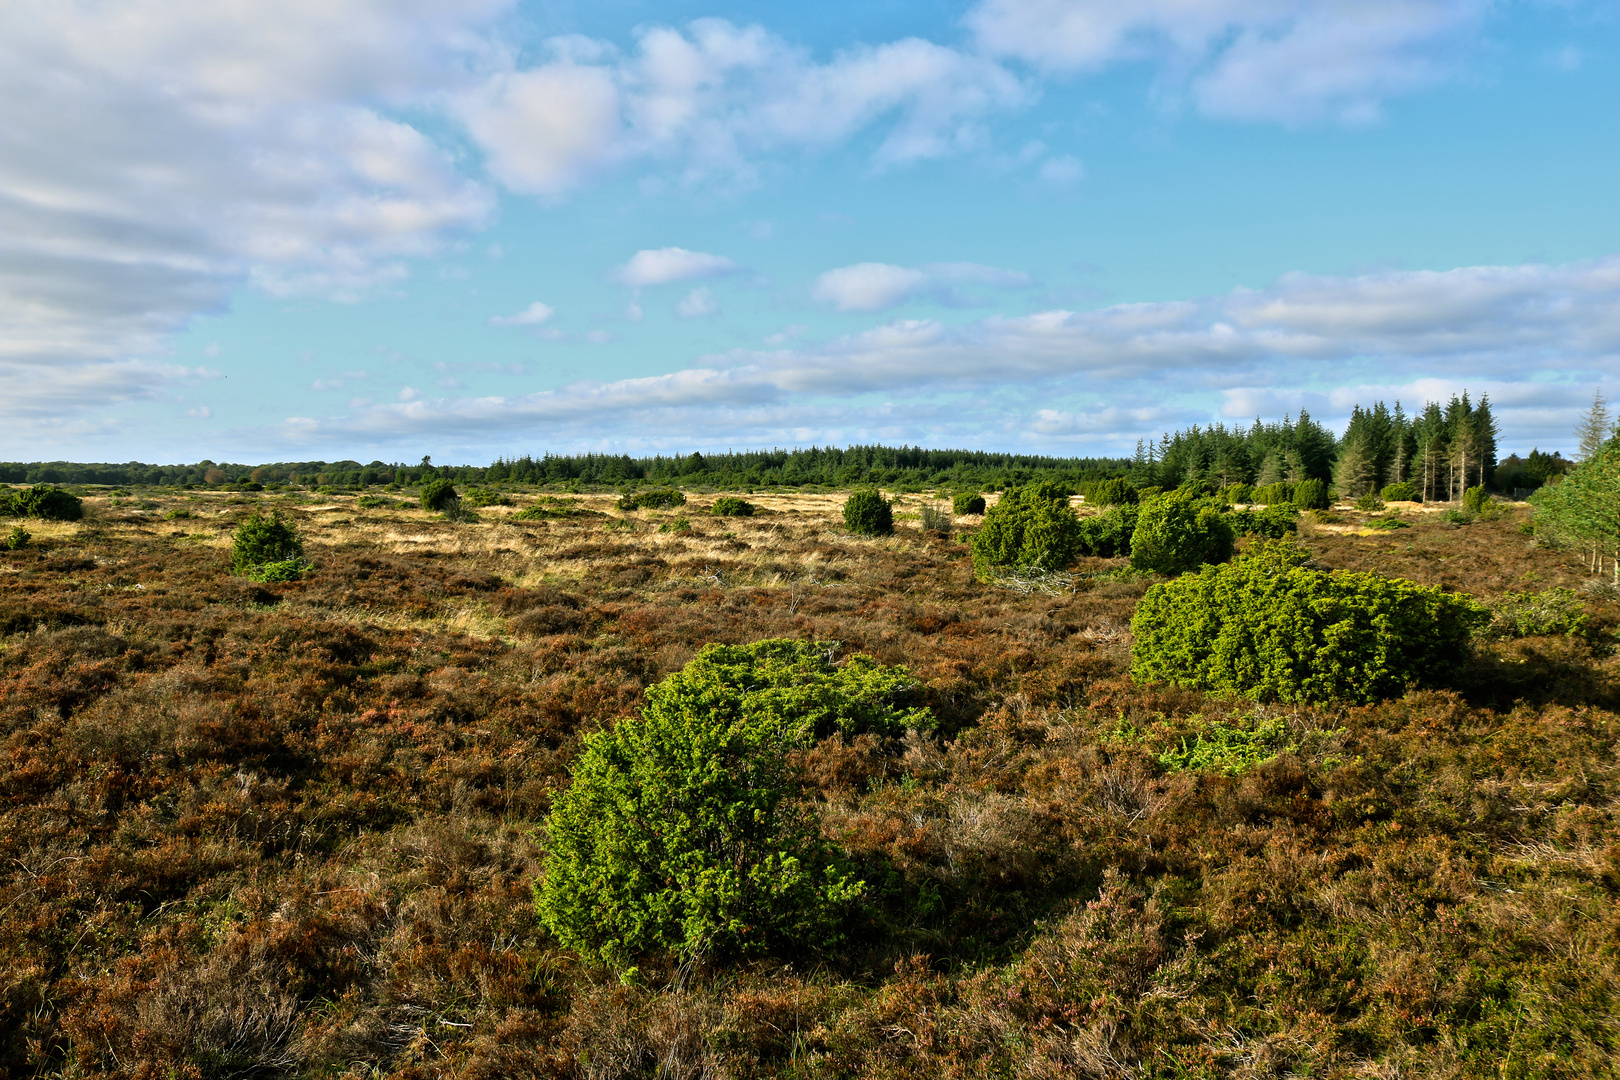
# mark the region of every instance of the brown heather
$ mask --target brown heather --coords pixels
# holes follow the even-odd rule
[[[842,533],[838,497],[757,497],[759,517],[715,519],[689,504],[691,531],[656,531],[673,513],[511,523],[522,502],[456,525],[413,510],[357,511],[348,502],[288,504],[317,569],[304,581],[259,586],[228,577],[230,528],[249,500],[146,493],[159,507],[141,513],[89,498],[86,522],[32,526],[36,546],[0,557],[0,1072],[19,1077],[924,1077],[1613,1076],[1620,1056],[1620,817],[1617,813],[1616,601],[1590,592],[1590,635],[1484,644],[1467,685],[1360,708],[1261,707],[1128,682],[1129,618],[1146,584],[1086,577],[1072,595],[1026,595],[974,582],[966,544],[916,530],[902,501],[896,536],[861,540]],[[642,690],[712,642],[774,636],[826,639],[912,668],[943,723],[939,737],[833,739],[801,754],[808,798],[868,881],[868,901],[833,948],[730,969],[643,972],[624,982],[563,952],[536,922],[530,890],[542,859],[544,815],[585,733],[636,709]],[[1459,527],[1417,514],[1412,528],[1368,535],[1307,524],[1305,542],[1321,565],[1394,573],[1480,595],[1583,584],[1580,559],[1530,547],[1512,515]],[[1158,759],[1212,718],[1281,719],[1296,750],[1240,774],[1169,771]]]

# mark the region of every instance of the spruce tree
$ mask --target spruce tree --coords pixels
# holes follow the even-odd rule
[[[1579,445],[1578,455],[1581,462],[1590,461],[1596,457],[1605,442],[1613,433],[1608,409],[1601,387],[1595,392],[1593,403],[1587,414],[1576,428],[1576,433]]]

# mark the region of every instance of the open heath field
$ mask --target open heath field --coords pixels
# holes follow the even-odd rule
[[[855,537],[843,529],[843,495],[751,494],[753,517],[713,517],[702,493],[674,509],[619,511],[613,496],[522,493],[456,521],[395,499],[149,490],[87,496],[82,522],[27,522],[31,543],[0,555],[0,1071],[15,1077],[929,1077],[1612,1077],[1620,1056],[1620,598],[1574,554],[1535,545],[1521,503],[1463,523],[1410,507],[1396,529],[1344,508],[1301,521],[1300,541],[1320,568],[1367,570],[1471,594],[1496,613],[1455,684],[1365,706],[1261,704],[1131,680],[1132,612],[1155,578],[1118,559],[1082,558],[1067,574],[993,584],[975,580],[968,541],[980,517],[924,532],[925,494],[900,497],[893,536]],[[826,935],[736,959],[604,967],[557,941],[535,910],[552,806],[590,734],[612,728],[709,643],[745,644],[774,637],[818,642],[835,664],[861,653],[909,672],[906,707],[930,710],[929,730],[826,736],[793,752],[796,805],[862,889]],[[297,581],[258,583],[230,574],[232,531],[253,510],[275,506],[300,533],[312,571]],[[1563,612],[1555,624],[1512,616],[1531,609]]]

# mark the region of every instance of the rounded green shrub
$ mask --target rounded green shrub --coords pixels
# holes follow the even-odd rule
[[[954,494],[952,500],[952,513],[959,515],[981,515],[985,513],[986,502],[981,493],[964,491]]]
[[[729,496],[722,496],[715,499],[711,506],[711,512],[714,516],[729,517],[739,517],[752,516],[757,508],[753,504],[740,498]]]
[[[1256,501],[1253,497],[1255,489],[1250,485],[1243,483],[1236,483],[1228,485],[1221,490],[1220,497],[1230,504],[1245,504]]]
[[[564,945],[598,961],[622,967],[645,955],[685,959],[791,951],[833,940],[843,911],[864,889],[819,835],[789,754],[834,731],[892,736],[933,725],[930,712],[901,704],[916,685],[904,668],[885,668],[863,655],[836,666],[829,643],[770,640],[743,646],[708,645],[685,667],[648,689],[641,713],[590,736],[572,768],[572,782],[554,800],[548,824],[548,852],[535,898],[539,917]]]
[[[1066,569],[1082,552],[1082,523],[1069,504],[1067,490],[1054,482],[1043,481],[1009,489],[988,509],[972,542],[972,556],[975,573],[981,580],[988,580],[998,568],[1038,568],[1050,571]]]
[[[1228,514],[1227,520],[1236,535],[1278,539],[1295,534],[1298,530],[1298,510],[1292,504],[1283,503]]]
[[[1218,501],[1199,498],[1178,490],[1155,496],[1140,506],[1131,540],[1131,565],[1135,570],[1170,575],[1181,574],[1205,564],[1221,563],[1231,558],[1236,537]]]
[[[1468,597],[1368,573],[1307,569],[1303,552],[1290,541],[1272,541],[1230,564],[1205,566],[1201,571],[1151,587],[1138,605],[1133,622],[1133,678],[1264,700],[1311,703],[1338,700],[1362,703],[1401,694],[1409,684],[1436,686],[1453,682],[1465,661],[1470,635],[1490,616]]]
[[[1329,491],[1326,482],[1319,480],[1312,479],[1299,482],[1294,488],[1292,499],[1283,501],[1290,501],[1300,509],[1323,510],[1328,509],[1330,505]]]
[[[492,489],[482,488],[469,488],[462,500],[472,507],[507,506],[513,505],[513,500],[506,494]]]
[[[1369,513],[1385,510],[1385,503],[1379,494],[1370,491],[1355,499],[1354,506],[1356,510]]]
[[[622,495],[616,505],[622,511],[631,511],[641,509],[668,509],[683,505],[687,502],[685,494],[677,489],[665,488],[661,489],[650,489]]]
[[[1280,482],[1272,484],[1252,487],[1251,497],[1248,501],[1259,504],[1268,505],[1293,501],[1294,485],[1284,482]]]
[[[3,544],[6,550],[15,551],[25,548],[31,543],[32,535],[20,525],[14,525]]]
[[[1403,481],[1385,486],[1379,493],[1381,498],[1386,502],[1395,501],[1421,501],[1421,494],[1413,483]]]
[[[1463,507],[1466,512],[1473,514],[1479,514],[1484,510],[1489,500],[1488,494],[1484,486],[1476,486],[1465,489],[1463,496]]]
[[[846,529],[853,534],[872,536],[888,535],[893,533],[893,516],[891,503],[875,488],[853,491],[844,504],[843,515]]]
[[[303,544],[295,528],[281,517],[278,509],[267,516],[257,510],[238,525],[233,535],[231,568],[233,573],[255,580],[290,580],[301,575],[309,566],[303,562]]]
[[[423,483],[420,490],[420,504],[424,510],[432,512],[445,512],[451,509],[453,505],[459,503],[459,496],[450,480],[443,478],[434,478]]]
[[[1108,558],[1127,556],[1131,553],[1131,538],[1136,526],[1138,510],[1136,504],[1115,504],[1100,514],[1080,519],[1080,554]]]
[[[1092,485],[1086,500],[1088,504],[1101,507],[1138,502],[1138,490],[1122,477],[1115,477]]]
[[[58,487],[38,484],[26,489],[0,494],[0,512],[5,516],[49,520],[76,521],[83,517],[83,502],[76,496]]]

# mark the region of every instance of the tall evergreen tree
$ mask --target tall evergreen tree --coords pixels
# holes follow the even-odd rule
[[[1595,393],[1593,403],[1588,412],[1576,429],[1579,448],[1578,453],[1580,461],[1588,461],[1594,458],[1612,433],[1610,417],[1602,391],[1600,387]]]

